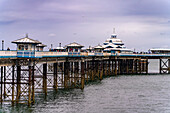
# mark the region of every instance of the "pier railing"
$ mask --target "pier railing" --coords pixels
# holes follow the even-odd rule
[[[17,56],[17,51],[10,51],[2,50],[4,51],[0,51],[0,58],[12,58]]]
[[[56,52],[42,51],[36,51],[35,53],[35,57],[41,58],[42,57],[64,57],[68,56],[68,52]]]
[[[22,58],[34,58],[35,56],[35,52],[33,51],[17,51],[17,57]]]
[[[8,51],[6,50],[4,51],[0,51],[0,58],[34,58],[51,57],[80,57],[97,56],[120,56],[124,57],[122,56],[133,57],[170,57],[170,54],[142,54],[126,53],[111,53],[95,52],[62,52],[46,51],[20,51],[12,50]]]

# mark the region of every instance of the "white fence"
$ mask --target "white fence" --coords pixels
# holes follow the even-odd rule
[[[10,58],[18,56],[17,55],[17,51],[0,51],[0,58]]]
[[[125,56],[140,57],[140,56],[143,57],[170,57],[170,54],[141,54],[125,53],[111,53],[95,52],[89,52],[91,53],[85,52],[61,52],[45,51],[35,51],[37,52],[31,51],[0,51],[0,58],[14,58],[18,57],[27,58],[34,58],[51,57],[68,57],[66,56],[73,57],[79,57],[96,56]]]

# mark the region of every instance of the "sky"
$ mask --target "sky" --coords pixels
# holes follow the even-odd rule
[[[103,44],[106,39],[110,38],[110,36],[113,32],[113,28],[116,28],[116,33],[120,39],[124,42],[126,47],[133,50],[138,51],[146,51],[152,48],[170,48],[170,0],[0,0],[0,41],[3,40],[5,41],[5,48],[7,49],[9,46],[11,50],[16,50],[16,45],[10,42],[24,37],[27,32],[30,38],[38,40],[47,45],[46,49],[50,48],[51,43],[55,47],[59,46],[59,43],[62,43],[62,47],[72,42],[78,42],[86,48],[90,46],[95,46],[99,44]],[[2,45],[0,42],[0,50]]]

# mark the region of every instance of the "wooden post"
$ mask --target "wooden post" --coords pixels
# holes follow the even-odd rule
[[[105,61],[104,60],[102,61],[103,65],[103,76],[105,76]]]
[[[170,59],[168,59],[168,74],[170,74]]]
[[[76,86],[78,72],[78,62],[74,62],[74,83]]]
[[[162,59],[160,57],[159,64],[159,73],[162,74],[162,67],[161,62],[162,64]]]
[[[1,105],[3,101],[3,66],[1,66]]]
[[[114,75],[114,60],[112,58],[112,75]]]
[[[111,68],[110,70],[111,67],[111,63],[110,65],[111,61],[109,56],[108,65],[108,74],[110,77],[111,73]]]
[[[6,98],[6,66],[4,66],[4,78],[3,76],[4,80],[4,98]]]
[[[98,59],[96,62],[96,70],[98,79],[100,79],[100,68],[99,70],[100,66],[100,61]]]
[[[47,93],[47,63],[46,63],[44,64],[43,65],[43,89],[46,97]]]
[[[57,65],[59,64],[55,63],[53,64],[54,68],[54,86],[53,86],[57,92],[57,86],[58,88],[57,81],[57,74],[58,76],[57,71]]]
[[[117,73],[117,60],[118,62],[118,74],[120,74],[121,74],[121,59],[116,60],[118,59],[116,59],[115,64],[116,62],[115,66],[116,64],[116,73]],[[114,74],[116,75],[118,75],[116,74]]]
[[[14,87],[15,83],[14,85],[14,80],[15,74],[14,76],[15,66],[13,64],[12,69],[12,107],[14,104]]]
[[[126,74],[129,74],[129,59],[126,59]]]
[[[104,68],[105,71],[105,74],[104,74],[106,78],[107,74],[107,60],[105,60],[104,63],[105,64],[104,66],[105,70]]]
[[[74,70],[73,72],[74,68],[73,62],[71,62],[71,85],[73,82],[73,76]]]
[[[115,75],[117,75],[117,57],[115,57]],[[118,62],[118,71],[120,67],[120,65],[119,60]]]
[[[28,88],[29,86],[28,91],[28,106],[30,106],[31,102],[31,84],[32,86],[31,79],[32,72],[30,64],[28,67],[29,67],[29,81],[28,86],[29,84]]]
[[[142,69],[141,67],[143,66],[141,66],[142,62],[141,64],[141,59],[140,57],[138,64],[139,62],[139,72],[141,75]]]
[[[68,73],[69,69],[68,65],[69,61],[68,63],[67,58],[65,63],[64,61],[64,88],[67,89],[68,87],[68,83],[67,85],[68,79]]]
[[[61,81],[63,85],[64,83],[64,76],[63,78],[64,74],[64,62],[60,63],[61,65]]]
[[[21,91],[20,93],[21,86],[20,85],[22,84],[20,84],[21,70],[21,66],[17,64],[17,92],[16,103],[18,104],[19,103],[20,95]]]
[[[148,68],[149,62],[148,64],[148,59],[146,59],[146,74],[148,74]]]
[[[104,79],[103,78],[103,60],[101,60],[100,69],[100,80]]]
[[[138,59],[136,59],[135,62],[135,74],[138,74]]]
[[[89,79],[89,61],[87,61],[86,74],[86,80],[88,83]]]
[[[35,61],[33,62],[32,71],[32,102],[34,105],[35,101],[35,91],[34,87],[35,75],[34,76],[35,72],[34,74],[35,68]]]
[[[81,61],[81,88],[83,91],[84,87],[84,80],[85,82],[84,78],[85,74],[84,72],[84,68],[85,64],[84,66],[84,61]]]

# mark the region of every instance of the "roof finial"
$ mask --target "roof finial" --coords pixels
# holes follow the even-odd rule
[[[115,28],[113,28],[113,34],[115,34]]]
[[[26,33],[26,38],[28,38],[28,33]]]

